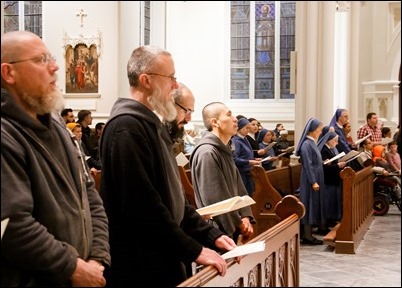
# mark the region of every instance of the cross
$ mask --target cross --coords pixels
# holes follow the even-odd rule
[[[79,9],[81,10],[77,13],[76,12],[76,16],[82,18],[80,19],[81,21],[81,25],[79,26],[83,27],[83,17],[86,17],[87,16],[86,12],[85,14],[83,9]]]

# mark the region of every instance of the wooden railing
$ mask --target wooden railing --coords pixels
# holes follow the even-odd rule
[[[328,233],[323,239],[325,244],[335,246],[335,252],[342,254],[354,254],[356,250],[371,224],[374,218],[372,209],[373,201],[373,182],[374,176],[371,165],[358,172],[356,172],[349,167],[344,168],[340,173],[343,183],[343,214],[341,222]]]
[[[251,240],[247,243],[253,243],[259,241],[266,241],[265,250],[261,252],[245,255],[238,264],[234,259],[228,260],[228,266],[226,275],[222,277],[213,266],[208,266],[185,281],[181,283],[178,287],[201,287],[205,286],[216,287],[257,287],[261,286],[270,287],[300,287],[300,281],[299,259],[300,239],[299,231],[300,225],[300,218],[304,216],[305,211],[303,205],[295,196],[287,195],[275,206],[275,211],[279,218],[283,220]]]

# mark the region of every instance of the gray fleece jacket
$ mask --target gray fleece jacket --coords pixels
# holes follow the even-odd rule
[[[234,162],[231,149],[222,142],[217,136],[212,133],[207,131],[192,152],[190,159],[192,184],[194,188],[196,203],[199,208],[236,196],[241,196],[248,195],[238,170]],[[233,236],[233,234],[241,223],[241,218],[248,217],[250,218],[251,223],[255,223],[250,206],[241,209],[214,217],[214,221],[218,224],[220,230],[224,232],[229,236]]]
[[[76,267],[77,257],[87,260],[92,259],[100,261],[106,265],[110,264],[108,229],[108,222],[101,198],[95,188],[93,179],[85,170],[79,154],[64,123],[60,122],[60,116],[47,114],[38,118],[40,122],[33,121],[6,90],[2,89],[1,98],[1,219],[11,218],[2,239],[1,247],[1,286],[71,286],[69,279]]]

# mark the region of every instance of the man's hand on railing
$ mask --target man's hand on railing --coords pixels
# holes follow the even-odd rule
[[[205,265],[203,266],[213,265],[218,271],[221,276],[225,276],[227,268],[227,264],[225,260],[215,251],[211,249],[204,247],[203,248],[200,254],[195,261],[198,265]]]

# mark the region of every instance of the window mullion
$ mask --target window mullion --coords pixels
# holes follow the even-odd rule
[[[274,54],[275,52],[274,79],[274,99],[276,100],[280,99],[280,65],[281,67],[280,58],[280,41],[281,37],[280,28],[281,23],[280,19],[281,15],[280,10],[280,1],[275,1],[275,49]]]
[[[250,69],[249,88],[249,99],[254,101],[255,97],[255,50],[256,52],[255,45],[255,1],[250,1],[250,61],[249,65]]]
[[[25,3],[24,2],[26,1],[18,1],[19,9],[18,8],[19,14],[18,16],[19,20],[19,29],[20,31],[24,31],[25,29],[25,11],[24,7]]]

